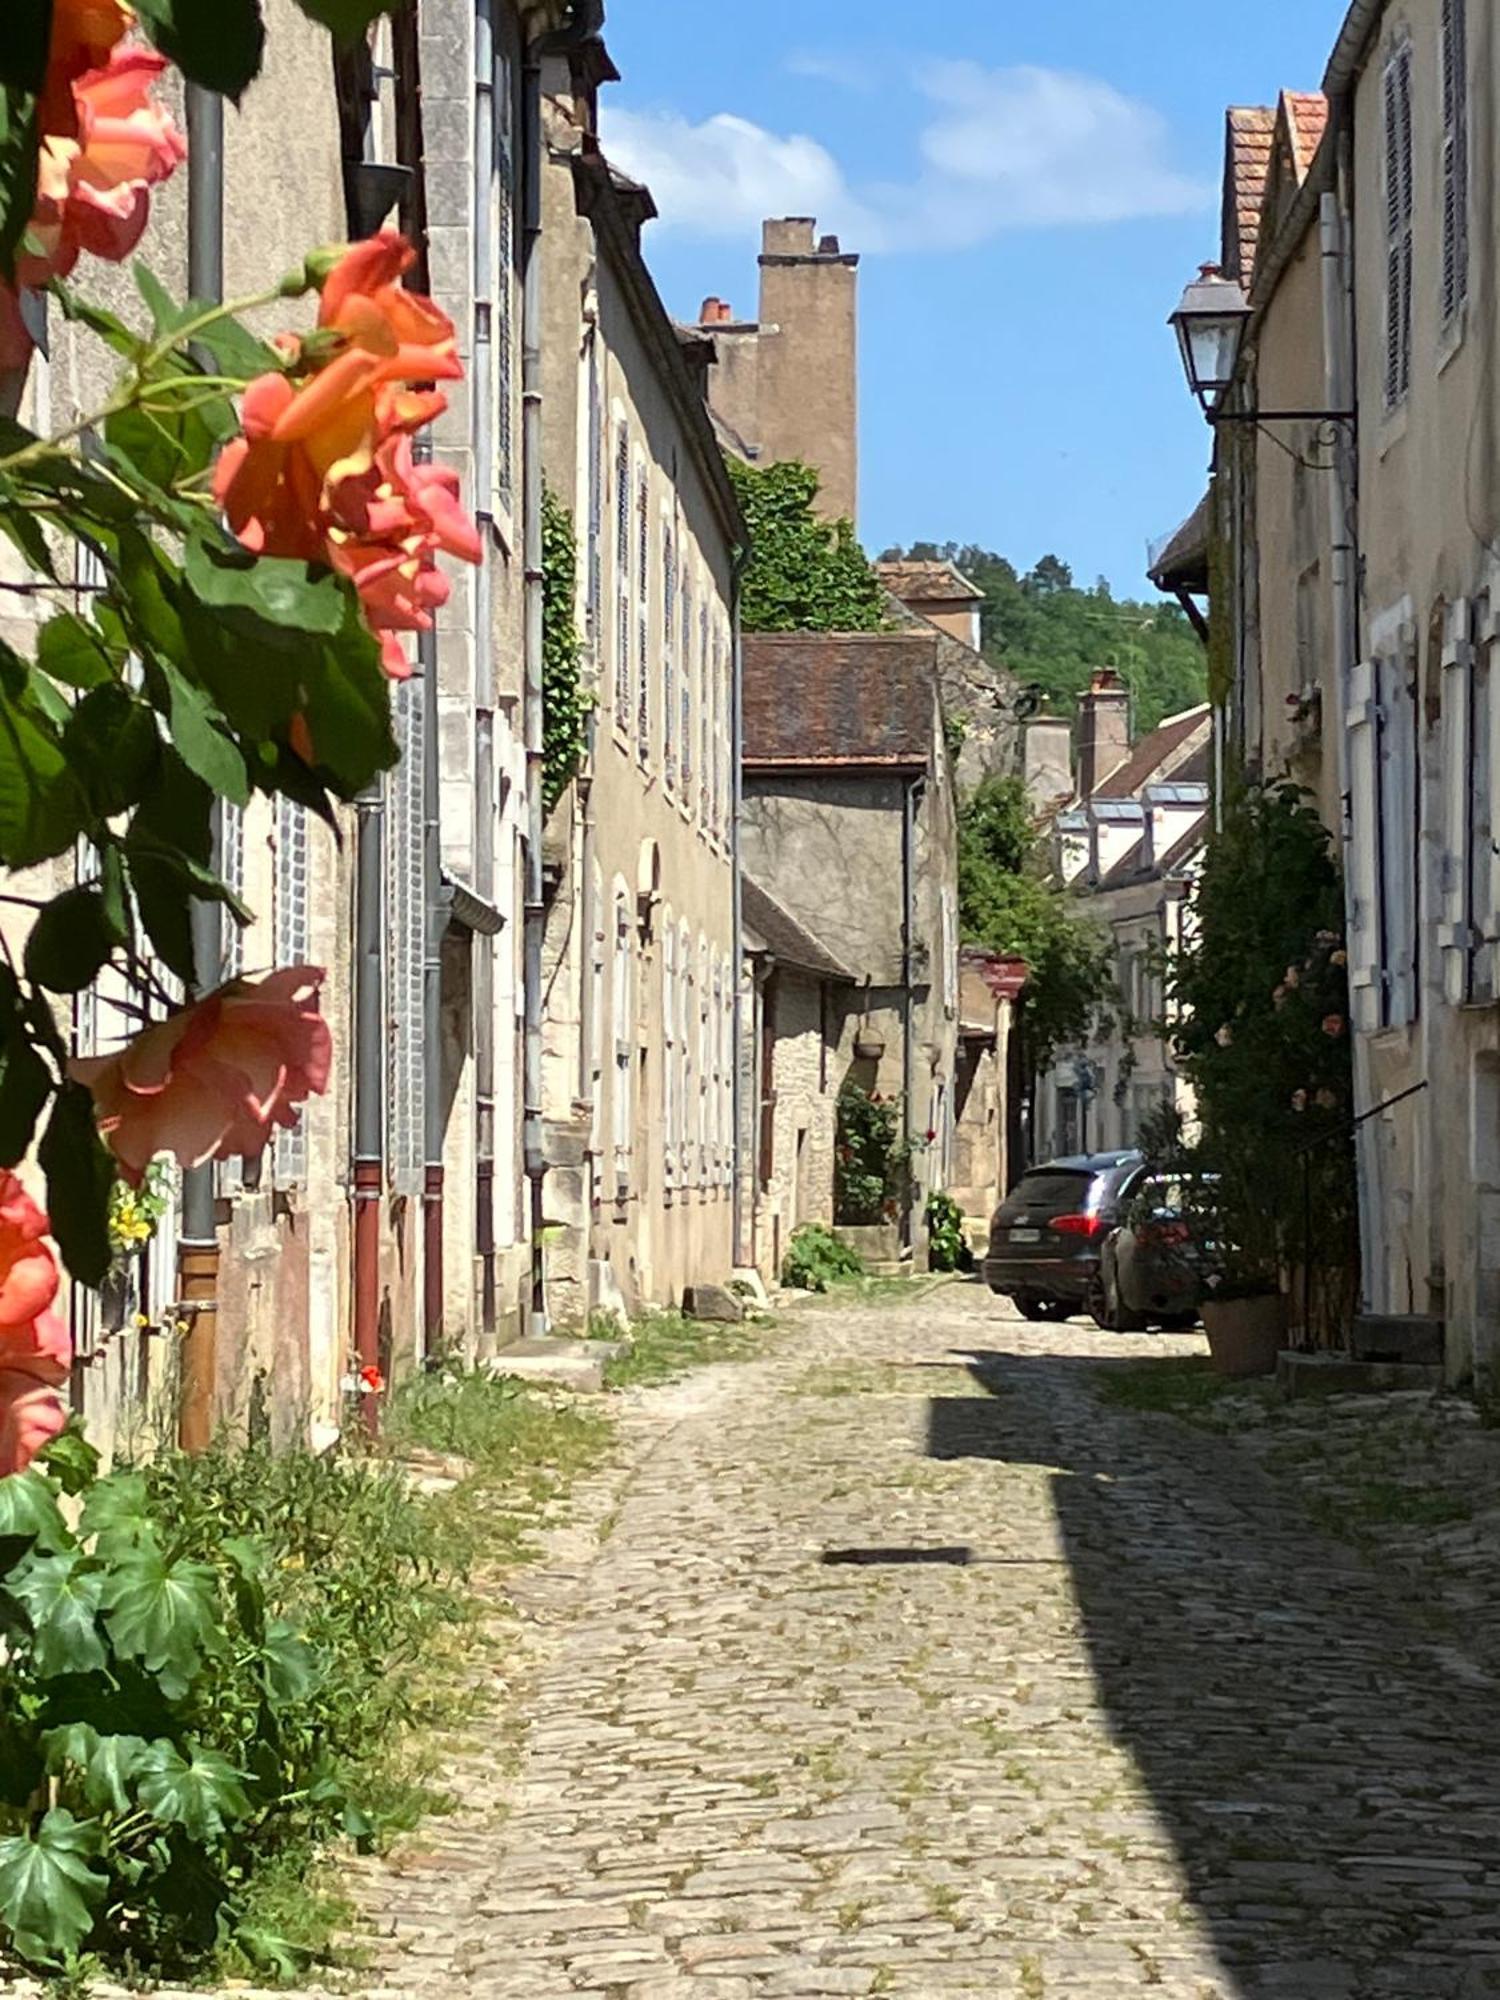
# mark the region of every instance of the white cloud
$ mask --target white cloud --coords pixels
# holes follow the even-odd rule
[[[651,185],[665,226],[705,236],[740,237],[771,215],[808,214],[864,251],[923,251],[972,247],[1010,229],[1085,225],[1200,212],[1213,204],[1215,190],[1172,166],[1167,123],[1152,107],[1093,77],[1031,66],[988,70],[975,62],[951,61],[924,65],[913,81],[929,110],[912,173],[905,179],[855,187],[828,148],[807,135],[780,136],[744,118],[722,112],[695,125],[676,113],[615,111],[605,118],[605,146],[625,171]]]
[[[877,88],[879,79],[874,64],[845,52],[827,52],[815,49],[799,49],[789,54],[783,66],[787,73],[805,79],[823,82],[844,90],[867,93]]]

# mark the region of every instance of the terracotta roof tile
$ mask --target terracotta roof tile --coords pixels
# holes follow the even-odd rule
[[[902,560],[879,561],[873,566],[881,582],[894,596],[906,603],[964,600],[982,601],[984,594],[953,564],[943,560]]]
[[[1207,729],[1211,710],[1204,704],[1165,721],[1136,744],[1127,759],[1097,785],[1092,796],[1094,800],[1122,800],[1135,798],[1153,780],[1165,781],[1167,767],[1171,766],[1171,775],[1177,776],[1177,767],[1170,764],[1173,757],[1187,749],[1198,732]]]
[[[1228,112],[1222,227],[1222,267],[1227,275],[1236,279],[1247,291],[1251,280],[1260,228],[1261,209],[1271,162],[1277,114],[1275,107],[1231,107]]]
[[[1282,104],[1285,110],[1298,182],[1305,179],[1326,130],[1329,116],[1328,98],[1321,92],[1286,92],[1282,93]]]
[[[937,633],[903,632],[885,634],[764,634],[745,637],[743,663],[744,760],[747,766],[870,765],[923,769],[930,758],[935,729]]]

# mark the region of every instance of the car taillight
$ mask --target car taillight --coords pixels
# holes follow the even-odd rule
[[[1060,1216],[1052,1219],[1049,1226],[1056,1233],[1079,1236],[1090,1239],[1105,1234],[1107,1224],[1101,1216],[1078,1213]]]
[[[1190,1231],[1185,1223],[1147,1225],[1141,1232],[1143,1241],[1165,1247],[1178,1247],[1190,1241]]]

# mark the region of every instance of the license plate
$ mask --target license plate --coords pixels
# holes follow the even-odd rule
[[[1039,1243],[1042,1239],[1042,1231],[1038,1228],[1030,1228],[1020,1227],[1011,1229],[1010,1234],[1011,1243],[1024,1244],[1030,1244]]]

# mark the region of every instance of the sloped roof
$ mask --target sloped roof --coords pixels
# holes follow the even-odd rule
[[[742,876],[742,914],[747,933],[753,935],[773,958],[786,965],[824,977],[853,982],[853,976],[828,949],[801,924],[748,873]]]
[[[984,594],[951,562],[938,559],[893,559],[876,562],[874,568],[882,584],[902,601],[909,603],[966,601],[983,601]]]
[[[1151,553],[1149,579],[1159,589],[1166,591],[1180,589],[1203,592],[1208,588],[1208,565],[1212,511],[1212,495],[1206,492],[1191,515],[1177,530]]]
[[[1322,92],[1306,92],[1284,91],[1281,97],[1281,109],[1286,118],[1292,145],[1292,155],[1299,183],[1305,178],[1323,138],[1329,120],[1329,101]]]
[[[1163,854],[1159,855],[1148,869],[1144,862],[1145,839],[1134,843],[1104,875],[1098,884],[1100,890],[1124,887],[1133,882],[1155,876],[1172,875],[1206,839],[1209,815],[1205,807]]]
[[[1270,168],[1277,115],[1275,106],[1232,107],[1228,110],[1222,219],[1222,267],[1226,275],[1237,280],[1247,292],[1252,279],[1261,221],[1262,205]]]
[[[878,634],[763,634],[746,636],[743,657],[744,761],[747,767],[870,766],[924,770],[931,756],[936,725],[935,708],[937,633],[904,631]]]
[[[1211,711],[1206,703],[1166,720],[1136,744],[1127,759],[1104,777],[1094,790],[1094,801],[1135,799],[1150,782],[1163,780],[1170,771],[1175,775],[1186,762],[1199,732],[1208,727]]]

